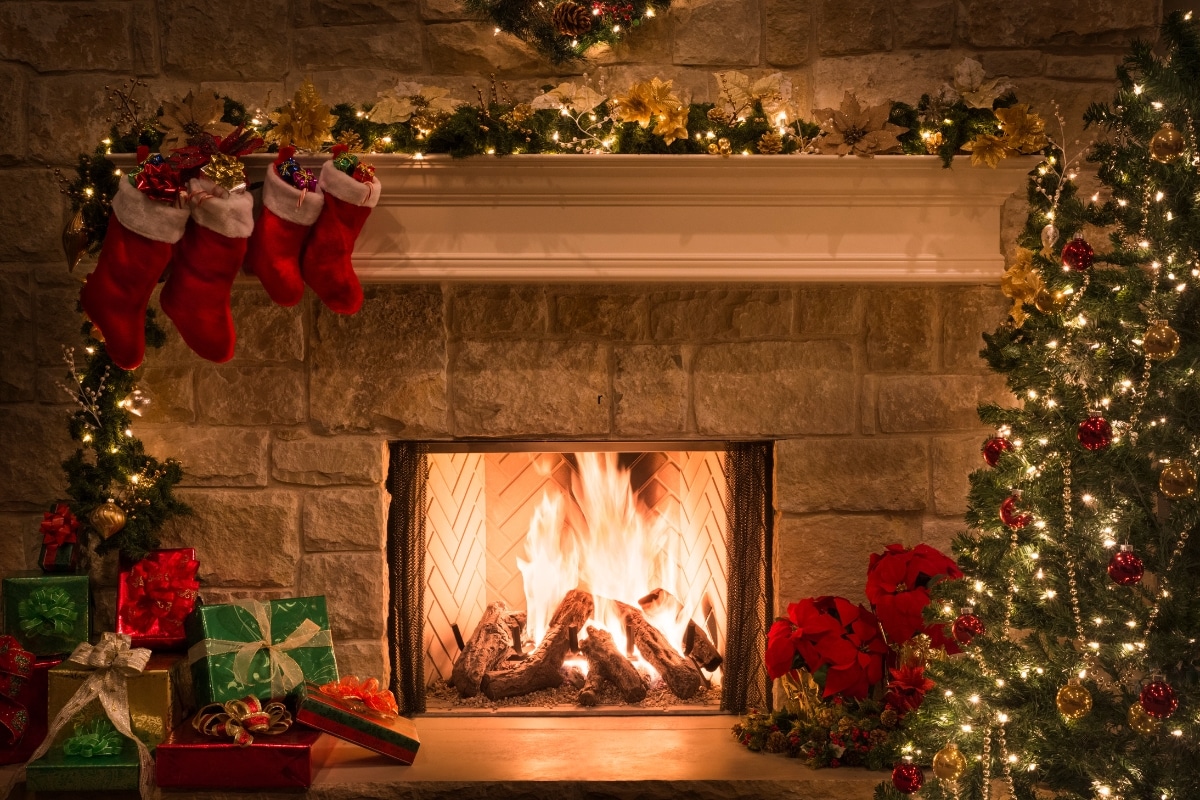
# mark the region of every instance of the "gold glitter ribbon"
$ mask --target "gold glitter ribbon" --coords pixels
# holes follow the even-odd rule
[[[246,179],[244,167],[238,158],[220,153],[215,153],[209,162],[201,168],[201,172],[217,185],[231,193],[244,190],[246,186]]]
[[[268,702],[265,706],[255,697],[249,696],[243,699],[210,704],[201,709],[193,719],[192,724],[195,730],[204,735],[218,737],[230,737],[240,746],[247,746],[253,742],[253,734],[277,735],[286,732],[292,724],[292,716],[283,703],[276,701]]]

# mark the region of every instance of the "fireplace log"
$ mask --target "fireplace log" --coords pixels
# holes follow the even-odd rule
[[[576,689],[582,689],[586,683],[586,679],[582,671],[577,666],[571,666],[565,665],[559,669],[564,683]]]
[[[565,629],[572,626],[581,631],[587,621],[594,615],[594,601],[590,593],[577,589],[573,589],[566,594],[557,608],[550,621],[550,626],[561,626]]]
[[[691,657],[701,668],[711,672],[720,667],[723,662],[723,657],[704,631],[693,621],[689,621],[685,630],[683,645],[684,654]]]
[[[636,645],[642,657],[654,666],[673,693],[681,699],[688,700],[700,690],[702,679],[699,667],[691,660],[680,655],[671,645],[668,639],[645,618],[640,609],[618,602],[617,606],[628,627],[632,628]]]
[[[451,676],[451,683],[463,698],[473,697],[479,693],[483,676],[503,662],[513,646],[511,621],[506,604],[500,600],[488,605],[481,620],[455,661]]]
[[[682,616],[683,606],[673,594],[659,587],[637,601],[647,618],[655,616],[662,612],[670,614],[673,619],[678,619]]]
[[[493,700],[523,695],[546,688],[557,688],[565,680],[560,670],[568,651],[567,627],[558,625],[550,628],[540,646],[524,661],[512,669],[488,671],[483,677],[481,688],[484,695]]]
[[[604,679],[598,671],[590,667],[586,681],[578,696],[577,701],[580,705],[587,707],[592,707],[598,705],[599,701],[599,696]]]
[[[589,665],[589,677],[597,674],[615,686],[626,703],[638,703],[646,697],[647,691],[640,674],[620,651],[616,648],[611,635],[606,631],[588,625],[587,637],[580,645]]]

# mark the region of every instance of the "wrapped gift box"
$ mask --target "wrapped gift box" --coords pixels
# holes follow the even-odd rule
[[[199,705],[238,699],[251,695],[266,700],[298,691],[306,680],[318,683],[336,681],[338,676],[324,597],[315,596],[268,601],[244,600],[237,603],[199,606],[187,619],[186,625],[195,698]],[[264,643],[264,625],[273,650],[260,646],[251,657],[238,661],[239,653],[247,653],[247,644]]]
[[[23,708],[27,716],[24,735],[14,744],[0,747],[0,765],[4,764],[25,763],[46,737],[48,726],[48,672],[61,662],[62,658],[38,658],[34,663],[32,673],[13,697],[13,702]]]
[[[306,788],[310,786],[315,772],[314,752],[322,737],[321,732],[298,726],[278,735],[255,734],[252,743],[243,747],[228,739],[221,739],[199,734],[190,723],[179,726],[156,750],[156,779],[158,786],[165,788],[201,790],[208,789],[257,789]]]
[[[17,638],[25,648],[38,656],[52,656],[69,654],[80,643],[88,640],[90,633],[89,580],[86,575],[60,574],[45,574],[41,572],[23,572],[3,579],[2,590],[4,604],[5,632]]]
[[[129,706],[133,732],[152,749],[162,741],[185,719],[192,708],[186,659],[179,655],[153,654],[144,671],[127,679]],[[66,661],[49,671],[48,690],[48,718],[52,720],[91,674],[91,670]],[[89,723],[98,718],[107,718],[97,698],[87,705],[69,721],[59,733],[54,744],[58,746],[71,736],[73,728]]]
[[[323,692],[319,686],[309,682],[298,700],[296,718],[298,722],[394,759],[406,765],[412,765],[420,744],[415,724],[409,719],[397,715],[372,711],[360,702],[345,700]]]
[[[43,757],[29,764],[26,769],[26,789],[34,791],[56,792],[61,791],[93,792],[129,790],[137,791],[139,787],[139,762],[136,744],[122,737],[117,754],[87,756],[67,754],[62,746],[55,746]]]
[[[76,572],[80,549],[78,538],[79,522],[71,512],[66,502],[56,503],[54,510],[45,513],[39,531],[43,537],[38,564],[44,572]]]
[[[183,650],[186,646],[185,619],[194,608],[198,599],[197,563],[194,548],[153,550],[139,562],[123,565],[119,577],[117,601],[117,632],[130,635],[133,647],[144,647],[154,650]]]

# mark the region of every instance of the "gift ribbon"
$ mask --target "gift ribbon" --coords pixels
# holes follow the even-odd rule
[[[79,614],[75,603],[63,588],[53,587],[34,590],[27,598],[20,601],[18,605],[19,628],[28,636],[66,635],[70,633],[73,625]]]
[[[322,629],[310,619],[306,619],[281,642],[273,642],[270,604],[252,599],[242,599],[231,602],[249,613],[258,625],[260,638],[249,642],[217,639],[203,639],[188,650],[189,663],[195,663],[207,657],[236,652],[233,664],[233,677],[240,685],[250,684],[250,669],[255,655],[261,650],[266,650],[271,670],[270,684],[272,697],[282,697],[305,680],[302,669],[288,652],[299,648],[332,647],[331,632]]]
[[[277,735],[286,732],[292,724],[292,716],[282,702],[272,701],[263,706],[256,696],[249,696],[243,699],[210,704],[201,709],[193,719],[192,724],[194,729],[203,735],[219,737],[231,737],[238,746],[247,746],[253,742],[253,734]]]
[[[103,710],[116,731],[136,744],[139,756],[139,792],[143,800],[149,800],[153,792],[153,760],[145,743],[133,733],[128,698],[128,678],[144,672],[152,651],[142,648],[131,649],[129,636],[105,631],[96,646],[84,642],[79,645],[66,661],[93,671],[68,701],[50,724],[46,738],[31,756],[28,763],[35,761],[47,753],[63,727],[92,701],[98,699]],[[21,771],[15,769],[10,776],[8,786],[9,793]]]
[[[122,621],[140,635],[156,635],[177,637],[183,635],[183,619],[194,609],[200,583],[195,578],[199,562],[188,557],[187,553],[176,551],[153,553],[132,566],[126,578],[129,602],[121,608]]]
[[[42,545],[45,550],[42,561],[43,565],[54,562],[59,548],[64,545],[77,543],[77,534],[79,522],[70,511],[67,503],[58,503],[53,512],[45,512],[39,531],[43,537]]]
[[[122,749],[121,736],[109,721],[104,719],[95,719],[90,726],[85,725],[75,727],[75,735],[64,742],[63,749],[66,755],[87,758],[119,755]]]
[[[397,717],[399,713],[395,697],[390,691],[383,689],[376,677],[361,681],[355,676],[346,676],[335,682],[330,682],[320,686],[320,692],[341,700],[357,710],[366,710],[386,718]]]

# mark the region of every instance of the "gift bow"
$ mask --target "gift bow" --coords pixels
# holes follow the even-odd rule
[[[253,742],[253,734],[277,735],[286,732],[292,724],[292,716],[284,704],[278,701],[268,702],[264,707],[254,695],[242,699],[210,704],[201,709],[193,719],[192,723],[195,730],[204,735],[220,737],[230,736],[238,746],[247,746]]]
[[[306,619],[282,641],[275,642],[272,635],[271,612],[269,603],[252,599],[240,599],[231,603],[249,613],[258,625],[260,638],[249,642],[213,639],[204,639],[191,647],[188,654],[190,663],[194,663],[206,657],[229,653],[236,653],[233,663],[233,677],[240,685],[250,684],[250,670],[255,655],[261,650],[266,650],[271,672],[270,693],[272,697],[281,697],[305,681],[302,669],[288,652],[300,648],[333,646],[330,631],[322,629],[310,619]]]
[[[128,678],[144,671],[152,652],[143,648],[131,649],[130,636],[105,631],[97,645],[81,642],[68,659],[69,662],[93,671],[51,722],[46,738],[30,757],[29,762],[39,759],[48,752],[63,727],[92,701],[98,699],[103,710],[116,731],[136,744],[139,756],[139,792],[143,800],[148,800],[153,792],[153,762],[147,745],[133,733],[128,700]],[[19,770],[10,775],[9,788],[15,783]]]
[[[20,601],[18,605],[19,626],[24,633],[31,636],[65,635],[70,633],[72,627],[79,614],[75,603],[63,588],[54,587],[34,590],[27,598]]]
[[[43,546],[56,548],[65,544],[76,543],[79,521],[71,512],[66,503],[58,503],[53,512],[45,512],[39,530],[43,538]]]
[[[360,705],[372,712],[385,717],[393,717],[399,714],[395,697],[390,691],[383,689],[376,677],[361,681],[355,676],[351,675],[320,686],[320,691],[324,694],[335,697],[352,705]]]
[[[76,726],[75,735],[64,742],[63,749],[66,755],[87,758],[116,755],[120,753],[122,748],[120,735],[108,720],[96,718],[91,725]]]
[[[195,576],[199,563],[182,552],[154,553],[133,565],[127,579],[130,603],[121,608],[122,620],[140,634],[153,634],[156,624],[161,635],[178,637],[182,632],[184,619],[194,608],[199,586]]]

